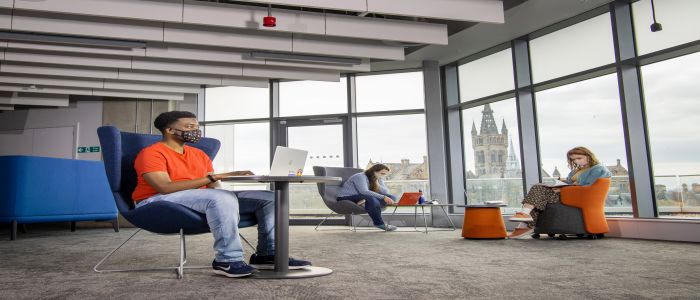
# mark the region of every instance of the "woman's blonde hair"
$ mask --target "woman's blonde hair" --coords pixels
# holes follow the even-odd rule
[[[587,148],[582,146],[578,146],[568,151],[566,155],[568,167],[573,170],[580,168],[575,164],[571,158],[571,155],[583,155],[587,157],[589,162],[589,167],[597,165],[600,163],[592,151]]]
[[[380,191],[377,177],[374,172],[378,172],[384,170],[390,171],[389,167],[383,164],[376,164],[364,171],[364,172],[367,177],[368,177],[369,183],[369,188],[371,191],[378,192]]]

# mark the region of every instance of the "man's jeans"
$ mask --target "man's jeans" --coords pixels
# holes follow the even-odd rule
[[[371,218],[375,226],[385,225],[381,216],[381,212],[382,208],[386,206],[386,201],[385,203],[383,196],[381,199],[376,197],[371,196],[359,195],[352,195],[350,196],[338,197],[337,200],[349,200],[357,203],[362,200],[365,200],[364,208]],[[391,198],[392,200],[396,201],[396,196],[388,195],[387,197]]]
[[[207,221],[214,238],[215,261],[221,262],[243,261],[243,251],[239,235],[238,225],[240,220],[240,214],[254,214],[258,222],[258,244],[256,254],[261,255],[274,255],[274,193],[270,191],[231,191],[207,188],[209,189],[198,189],[186,190],[164,195],[158,194],[139,202],[136,206],[140,207],[154,202],[165,201],[180,204],[200,213],[206,214]]]

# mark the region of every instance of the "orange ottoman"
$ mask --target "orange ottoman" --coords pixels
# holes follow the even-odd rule
[[[466,205],[465,208],[464,221],[462,229],[462,237],[474,239],[499,239],[506,238],[507,235],[504,223],[499,206],[475,205]]]

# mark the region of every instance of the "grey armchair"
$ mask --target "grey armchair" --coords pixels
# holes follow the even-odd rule
[[[337,194],[344,182],[351,176],[357,173],[363,172],[363,170],[358,168],[333,167],[313,166],[314,175],[319,176],[331,176],[343,178],[341,182],[327,183],[317,183],[319,192],[324,202],[329,209],[335,213],[342,215],[350,215],[353,226],[353,231],[357,231],[354,220],[354,216],[357,215],[366,214],[364,208],[349,200],[337,201]],[[316,226],[315,230],[319,231],[319,227],[329,218],[327,217]]]

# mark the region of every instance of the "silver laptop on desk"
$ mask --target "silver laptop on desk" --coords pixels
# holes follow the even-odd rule
[[[270,170],[269,176],[296,176],[298,173],[300,176],[303,171],[308,154],[308,151],[304,150],[290,148],[281,146],[277,146],[274,155]]]

